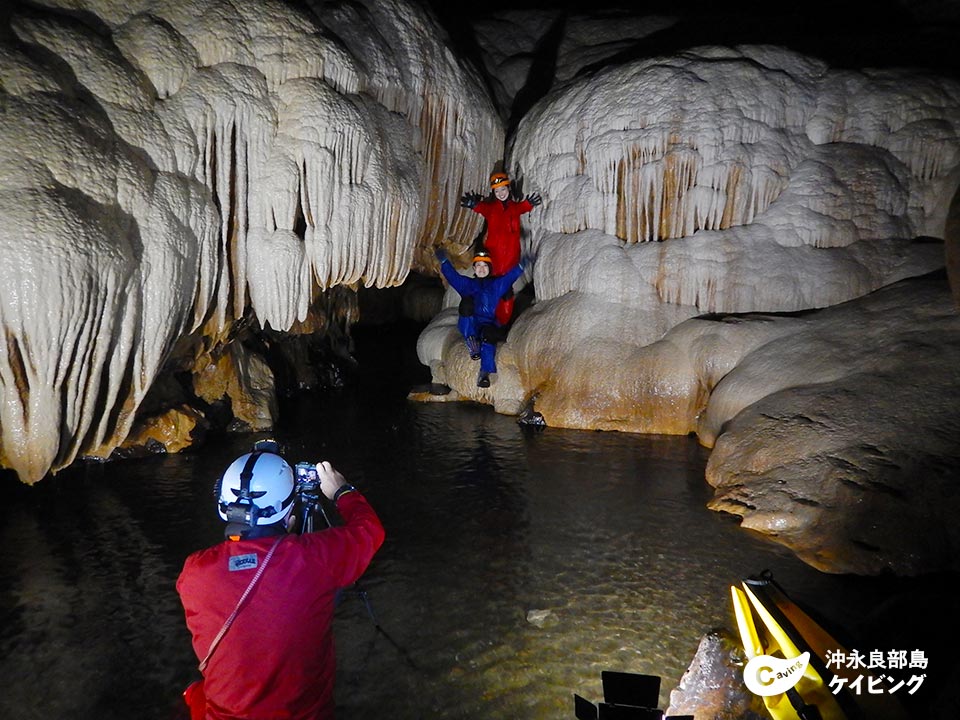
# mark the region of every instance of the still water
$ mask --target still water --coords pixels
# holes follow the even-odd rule
[[[412,337],[379,331],[359,336],[360,382],[346,391],[289,402],[276,433],[291,461],[328,459],[368,495],[387,528],[387,540],[362,582],[370,602],[348,591],[338,609],[335,627],[339,658],[337,699],[340,719],[395,718],[533,719],[573,717],[573,692],[600,701],[602,669],[661,675],[663,708],[705,633],[716,627],[734,628],[728,585],[768,567],[793,597],[872,649],[882,609],[897,601],[907,584],[823,575],[798,562],[787,552],[739,529],[734,519],[704,509],[710,491],[702,479],[707,454],[693,439],[526,428],[484,406],[452,403],[415,404],[405,400],[409,385],[429,379],[412,358]],[[5,510],[0,529],[0,678],[0,717],[7,719],[168,720],[181,690],[197,673],[174,583],[186,554],[221,540],[211,489],[219,472],[261,436],[235,435],[216,439],[190,453],[76,468],[30,489],[4,478]]]

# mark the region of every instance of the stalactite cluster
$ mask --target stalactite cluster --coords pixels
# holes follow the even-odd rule
[[[141,401],[181,338],[188,334],[206,336],[205,353],[230,339],[232,324],[252,315],[263,328],[281,332],[311,326],[318,293],[337,286],[397,286],[438,239],[464,241],[480,226],[455,210],[461,189],[478,185],[502,152],[502,129],[474,74],[454,58],[427,14],[404,0],[296,7],[278,0],[135,0],[123,4],[98,0],[72,0],[61,9],[18,6],[10,15],[10,32],[0,44],[2,180],[0,247],[21,260],[6,265],[0,290],[0,319],[6,339],[0,363],[2,463],[31,483],[85,455],[107,456],[128,433]]]
[[[641,251],[640,271],[663,302],[694,306],[703,311],[796,310],[839,303],[932,265],[908,246],[917,235],[941,235],[945,201],[957,183],[949,174],[960,161],[960,87],[954,82],[904,71],[841,71],[781,49],[703,47],[669,58],[657,58],[611,67],[569,84],[538,105],[520,124],[510,160],[523,171],[525,186],[538,189],[547,199],[543,212],[530,216],[531,245],[594,229],[628,244],[656,242],[664,247]],[[544,276],[571,271],[565,266],[542,271]]]

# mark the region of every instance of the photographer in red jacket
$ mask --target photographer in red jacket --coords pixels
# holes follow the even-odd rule
[[[286,718],[290,720],[327,720],[334,717],[335,658],[332,625],[337,592],[358,580],[385,539],[383,527],[367,500],[326,461],[316,464],[320,492],[335,505],[344,522],[338,526],[300,535],[292,532],[296,483],[293,468],[281,457],[276,443],[258,443],[252,452],[239,457],[227,468],[220,482],[219,515],[227,523],[224,543],[190,554],[176,583],[203,678],[185,693],[192,717],[219,720]]]

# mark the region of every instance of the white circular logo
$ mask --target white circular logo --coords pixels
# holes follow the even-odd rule
[[[744,680],[747,687],[752,693],[761,696],[771,696],[783,693],[795,686],[806,670],[809,663],[810,653],[805,651],[802,655],[791,659],[776,658],[768,655],[758,655],[749,660],[744,670]]]

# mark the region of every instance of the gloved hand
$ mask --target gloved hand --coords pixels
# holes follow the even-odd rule
[[[525,199],[529,202],[535,207],[536,207],[542,204],[542,196],[538,193],[532,193],[527,195]]]
[[[460,200],[461,207],[472,209],[478,205],[481,199],[480,195],[476,193],[465,193]]]
[[[437,246],[434,250],[434,253],[437,259],[442,263],[446,258],[446,254],[442,247]]]

